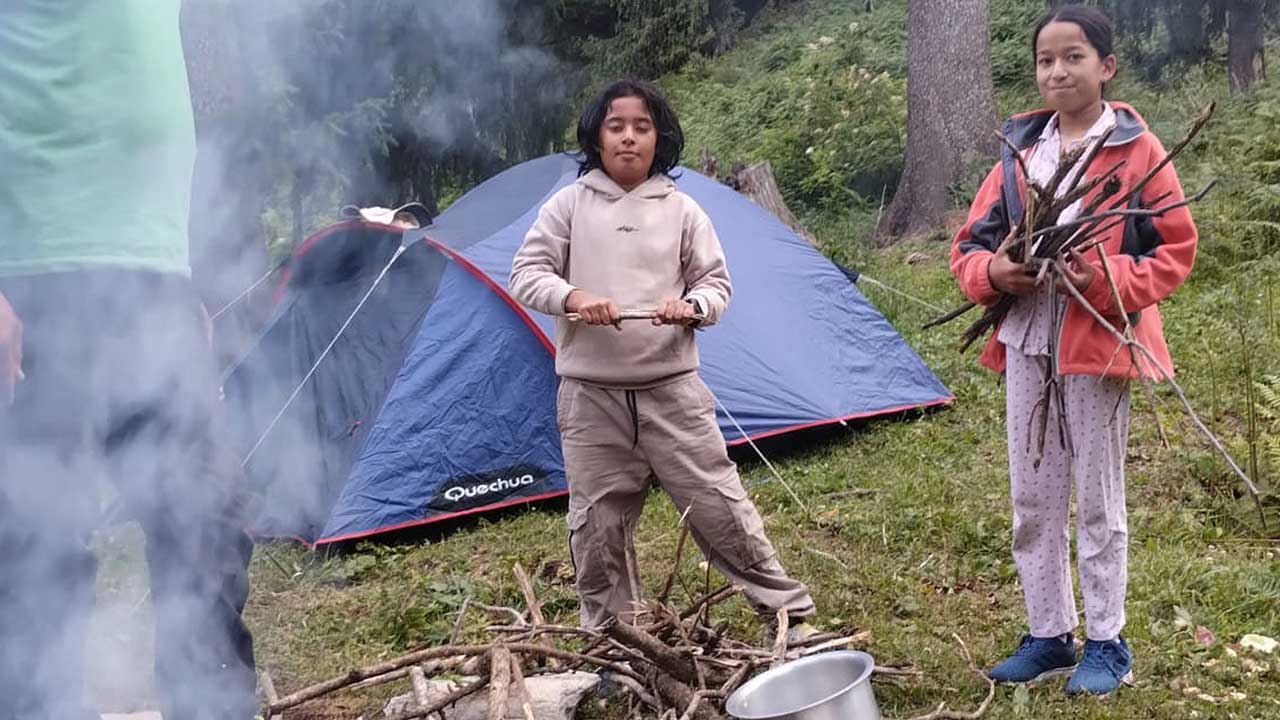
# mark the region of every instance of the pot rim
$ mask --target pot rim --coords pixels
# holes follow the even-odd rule
[[[780,716],[776,712],[769,714],[739,714],[728,708],[739,694],[764,684],[766,678],[775,670],[787,667],[810,664],[832,656],[851,656],[865,659],[865,667],[860,675],[853,681],[825,697],[804,706],[788,710],[786,714],[797,714],[815,708],[851,691],[856,686],[868,680],[874,671],[875,665],[874,658],[867,652],[851,650],[839,650],[819,653],[781,665],[758,675],[734,691],[726,701],[726,710],[737,720],[767,720]]]

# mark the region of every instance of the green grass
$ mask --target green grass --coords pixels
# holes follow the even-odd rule
[[[1021,596],[1010,554],[1002,390],[993,376],[954,349],[955,325],[924,334],[916,329],[929,313],[880,290],[866,291],[957,396],[955,406],[937,413],[869,424],[832,441],[780,459],[777,467],[815,513],[806,516],[759,463],[743,462],[742,473],[789,570],[812,585],[825,628],[871,630],[870,650],[881,663],[912,663],[926,673],[919,683],[879,683],[875,689],[887,716],[907,716],[943,703],[970,708],[982,697],[983,685],[967,671],[952,634],[962,637],[984,667],[1014,646],[1025,625]],[[1280,658],[1230,657],[1225,646],[1248,632],[1280,636],[1280,543],[1256,534],[1235,483],[1171,404],[1167,389],[1162,414],[1174,447],[1161,449],[1144,403],[1138,399],[1128,464],[1131,544],[1128,636],[1136,653],[1138,685],[1107,701],[1066,699],[1057,684],[1021,691],[1001,688],[990,717],[1068,718],[1245,718],[1280,717]],[[552,621],[575,622],[576,600],[564,571],[568,564],[565,527],[558,511],[533,511],[463,529],[436,542],[393,546],[371,545],[354,554],[322,561],[291,545],[271,549],[296,577],[289,579],[259,551],[249,616],[257,634],[260,660],[286,688],[297,686],[448,637],[456,611],[468,594],[493,604],[522,605],[510,568],[560,568],[536,584]],[[869,257],[863,268],[875,277],[945,306],[959,300],[938,244],[914,244]],[[1192,282],[1167,303],[1167,314],[1182,380],[1199,406],[1207,408],[1206,356],[1179,329],[1191,326],[1212,286]],[[654,593],[667,573],[677,537],[675,512],[665,498],[655,492],[639,525],[637,545],[647,586]],[[1238,397],[1228,392],[1210,422],[1238,451]],[[735,601],[719,611],[749,638],[761,632],[748,607]],[[1213,705],[1170,688],[1190,685],[1221,699],[1234,690],[1246,694],[1246,701]],[[702,585],[695,552],[684,560],[683,575],[695,593]],[[1209,628],[1219,640],[1206,648],[1193,639],[1196,624]],[[465,637],[476,637],[484,618],[470,614]],[[350,710],[373,711],[377,701],[357,698]]]

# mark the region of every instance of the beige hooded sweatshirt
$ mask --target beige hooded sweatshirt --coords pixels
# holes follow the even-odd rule
[[[656,175],[628,193],[598,168],[555,194],[544,205],[514,259],[509,288],[516,301],[545,314],[556,316],[556,372],[561,375],[606,388],[638,389],[660,385],[697,370],[699,362],[693,329],[677,326],[654,327],[648,320],[625,321],[620,331],[611,326],[592,326],[565,320],[565,301],[574,288],[613,300],[621,308],[656,308],[664,299],[691,299],[704,317],[699,328],[718,322],[733,292],[723,252],[708,216],[692,198],[677,190],[675,183],[664,174]]]

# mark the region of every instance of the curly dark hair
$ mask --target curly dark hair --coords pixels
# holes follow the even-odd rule
[[[684,135],[675,113],[660,92],[651,84],[642,80],[624,79],[612,83],[586,105],[579,119],[577,130],[577,137],[579,148],[579,177],[595,169],[603,169],[599,139],[602,127],[613,100],[625,97],[637,97],[643,100],[652,119],[657,136],[654,159],[648,176],[652,177],[660,173],[669,174],[679,163],[684,144]]]

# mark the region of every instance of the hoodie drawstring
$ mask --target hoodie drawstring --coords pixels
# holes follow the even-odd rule
[[[633,449],[638,445],[639,427],[638,409],[636,392],[633,390],[625,390],[625,396],[626,402],[633,426]]]

